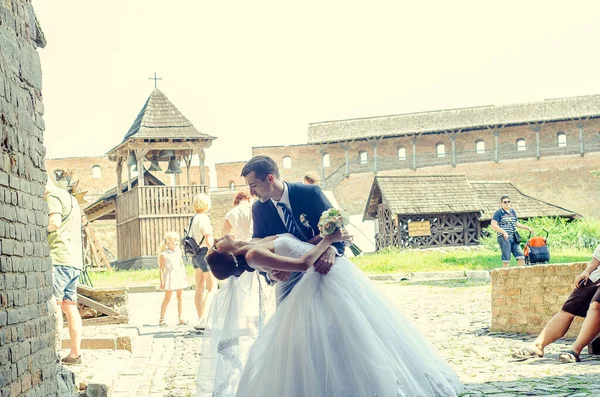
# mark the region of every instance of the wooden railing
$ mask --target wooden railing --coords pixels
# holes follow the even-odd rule
[[[194,213],[192,203],[195,196],[201,193],[206,193],[206,186],[194,185],[188,186],[145,186],[136,188],[139,199],[139,215],[143,217],[147,215],[188,215]]]
[[[117,204],[116,217],[118,241],[117,248],[119,260],[125,260],[141,256],[149,256],[156,255],[159,243],[167,232],[177,232],[181,236],[189,224],[189,220],[194,213],[193,200],[197,194],[206,193],[206,186],[192,185],[190,186],[139,186],[117,197]]]

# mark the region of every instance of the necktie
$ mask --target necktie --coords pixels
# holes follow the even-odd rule
[[[292,234],[297,238],[302,241],[306,241],[306,237],[293,218],[292,212],[288,205],[279,201],[277,204],[281,209],[282,207],[284,223],[286,228],[288,232]]]

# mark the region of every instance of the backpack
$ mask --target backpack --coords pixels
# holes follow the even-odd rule
[[[185,254],[188,259],[191,257],[191,261],[195,269],[199,268],[205,273],[209,271],[209,267],[205,257],[207,253],[208,249],[207,247],[201,247],[189,233],[191,229],[195,215],[191,219],[187,230],[183,230],[185,235],[181,242],[181,245]],[[203,242],[205,237],[203,235],[200,245]]]

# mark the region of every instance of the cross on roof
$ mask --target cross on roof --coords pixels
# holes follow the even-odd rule
[[[154,72],[154,77],[148,79],[153,80],[154,80],[154,83],[156,89],[157,87],[157,80],[162,80],[162,78],[158,78],[156,75],[156,72]]]

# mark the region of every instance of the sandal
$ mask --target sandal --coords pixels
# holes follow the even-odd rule
[[[540,358],[544,356],[540,355],[535,351],[529,348],[525,348],[519,351],[511,353],[512,358],[513,358],[520,361],[524,361],[528,359],[535,358]]]
[[[159,319],[159,326],[162,327],[166,326],[167,325],[165,321],[163,320],[165,319]]]
[[[565,363],[572,363],[581,362],[580,355],[573,351],[564,351],[560,353],[558,358],[560,362]]]
[[[181,325],[188,325],[188,321],[181,319],[179,319],[178,324]]]

